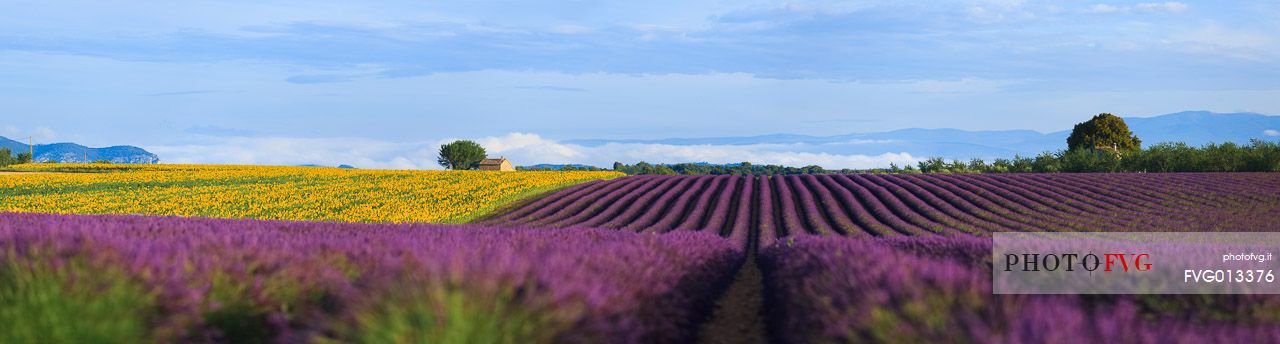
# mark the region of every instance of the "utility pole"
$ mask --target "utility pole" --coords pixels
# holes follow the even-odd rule
[[[27,138],[29,142],[29,152],[31,163],[35,163],[34,159],[33,140],[33,136],[28,136]]]

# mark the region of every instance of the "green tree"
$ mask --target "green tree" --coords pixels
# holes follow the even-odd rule
[[[16,163],[16,159],[12,156],[10,149],[6,148],[0,148],[0,166],[7,166]]]
[[[1068,150],[1087,149],[1093,149],[1100,147],[1114,148],[1119,151],[1124,152],[1140,149],[1141,141],[1130,130],[1122,118],[1108,113],[1101,113],[1088,121],[1076,124],[1067,140]]]
[[[468,170],[478,168],[480,161],[487,157],[485,149],[475,142],[468,140],[458,140],[441,146],[439,152],[438,163],[444,167],[455,170]]]
[[[23,152],[18,154],[17,158],[17,162],[18,164],[22,164],[31,163],[32,161],[32,157],[30,153],[28,152]]]

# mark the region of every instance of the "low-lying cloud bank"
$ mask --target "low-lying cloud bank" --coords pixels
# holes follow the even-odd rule
[[[584,164],[608,168],[616,161],[631,163],[642,161],[654,163],[678,163],[687,162],[775,164],[793,166],[817,165],[829,169],[887,167],[891,162],[903,166],[921,160],[905,152],[887,152],[876,155],[854,154],[836,154],[824,152],[819,144],[685,145],[622,143],[612,143],[596,146],[587,146],[562,143],[529,133],[511,133],[504,136],[474,139],[486,148],[490,157],[505,156],[518,165],[549,164]],[[394,142],[363,138],[205,137],[185,144],[144,147],[159,155],[164,163],[195,163],[293,165],[313,164],[332,166],[343,164],[364,168],[391,169],[439,169],[436,159],[439,145],[454,139],[414,142]]]

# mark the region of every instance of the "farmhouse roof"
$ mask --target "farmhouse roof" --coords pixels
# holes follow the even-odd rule
[[[481,160],[480,165],[499,165],[503,162],[508,160],[503,157],[501,157],[497,159],[485,159]]]

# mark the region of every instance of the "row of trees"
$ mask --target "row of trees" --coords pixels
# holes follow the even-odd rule
[[[1280,172],[1280,143],[1254,139],[1248,145],[1238,145],[1233,143],[1209,144],[1199,147],[1193,147],[1180,142],[1156,144],[1148,148],[1117,152],[1101,149],[1085,149],[1065,150],[1054,153],[1046,152],[1034,157],[1017,156],[1011,159],[996,159],[990,163],[978,158],[967,162],[955,160],[949,162],[942,158],[933,158],[917,163],[918,168],[892,166],[887,172],[902,173],[920,172],[927,173],[972,173],[1049,172]]]
[[[1018,156],[991,160],[973,159],[968,161],[952,160],[937,157],[922,161],[913,166],[898,166],[892,163],[889,168],[826,170],[818,166],[793,167],[774,165],[755,165],[748,163],[721,165],[684,163],[680,164],[653,164],[642,162],[631,165],[615,162],[612,170],[632,175],[648,174],[671,175],[763,175],[841,173],[1041,173],[1064,172],[1280,172],[1280,143],[1254,139],[1247,146],[1233,143],[1212,144],[1196,147],[1179,142],[1156,144],[1144,149],[1115,150],[1111,147],[1101,148],[1081,148],[1042,153],[1033,157]],[[589,170],[604,170],[596,167]]]
[[[813,165],[801,167],[795,167],[776,165],[754,165],[748,162],[721,165],[690,163],[670,164],[653,164],[642,162],[632,165],[615,162],[612,169],[629,175],[646,174],[679,175],[767,175],[794,174],[812,174],[829,172],[819,166]]]
[[[15,157],[9,148],[0,148],[0,167],[8,166],[10,165],[27,163],[31,162],[32,158],[31,154],[28,152],[24,152],[20,153]]]

